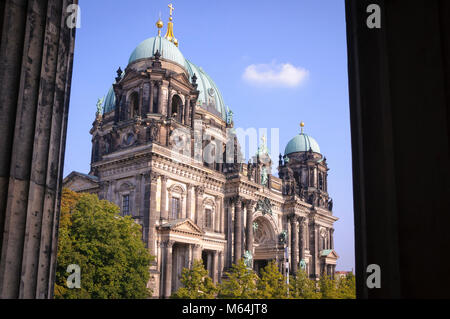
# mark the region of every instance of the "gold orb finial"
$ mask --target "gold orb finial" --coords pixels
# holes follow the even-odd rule
[[[179,43],[177,39],[174,39],[173,44],[174,42],[175,46],[177,46],[178,48]]]
[[[162,29],[164,25],[163,21],[159,18],[157,22],[156,21],[156,26],[158,29],[158,36],[162,35],[161,34],[161,29]]]
[[[303,134],[305,123],[302,121],[300,124],[301,130],[301,134]]]

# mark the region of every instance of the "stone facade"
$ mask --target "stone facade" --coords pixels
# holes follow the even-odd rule
[[[293,153],[279,159],[279,178],[271,175],[272,163],[264,143],[250,162],[244,164],[233,129],[233,122],[229,114],[224,118],[216,109],[213,98],[208,103],[200,103],[197,77],[189,74],[184,67],[156,52],[153,56],[132,61],[123,72],[119,69],[114,87],[115,101],[114,109],[98,114],[91,130],[93,147],[90,174],[86,175],[74,172],[64,179],[64,186],[75,190],[91,192],[118,205],[124,215],[131,215],[143,228],[142,239],[156,259],[151,266],[151,280],[148,285],[153,289],[155,297],[169,297],[180,285],[181,270],[191,266],[194,260],[201,259],[215,283],[220,282],[225,270],[242,257],[251,255],[253,268],[258,272],[271,260],[276,260],[284,273],[287,260],[292,274],[303,266],[311,278],[318,278],[322,272],[333,275],[338,256],[333,249],[333,223],[338,219],[332,215],[327,188],[327,163],[321,154],[310,151]]]

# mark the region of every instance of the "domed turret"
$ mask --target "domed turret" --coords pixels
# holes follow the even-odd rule
[[[311,150],[316,153],[320,153],[320,149],[319,145],[315,139],[308,135],[301,132],[303,133],[301,133],[290,140],[285,149],[285,155],[288,155],[293,153],[302,152],[308,152]]]

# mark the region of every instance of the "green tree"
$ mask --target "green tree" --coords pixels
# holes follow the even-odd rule
[[[258,282],[257,287],[257,297],[261,299],[284,299],[288,297],[287,295],[288,287],[286,283],[283,275],[281,274],[275,261],[271,261],[261,272],[261,278]]]
[[[184,286],[180,288],[171,296],[171,298],[182,299],[214,299],[216,296],[218,290],[215,286],[212,280],[208,275],[201,260],[198,260],[194,262],[192,269],[184,268],[182,271],[182,275],[181,282]]]
[[[149,279],[149,266],[152,258],[141,239],[141,226],[135,223],[129,216],[123,217],[119,215],[119,208],[111,202],[101,200],[95,195],[84,193],[80,195],[64,188],[62,196],[59,234],[55,294],[55,298],[65,298],[69,299],[84,298],[119,299],[148,298],[152,292],[146,287]],[[72,264],[80,265],[81,271],[81,289],[67,289],[66,280],[69,275],[66,271],[67,267]]]
[[[248,270],[242,258],[237,264],[233,264],[231,270],[225,274],[227,278],[222,283],[219,288],[219,293],[217,297],[227,299],[252,299],[257,297],[257,285],[258,277],[253,270]]]
[[[356,288],[355,277],[353,273],[349,273],[344,277],[337,280],[337,287],[339,298],[344,299],[355,299],[356,297]]]
[[[297,299],[320,299],[321,295],[318,291],[315,281],[310,279],[307,274],[304,270],[299,270],[295,277],[291,276],[290,279],[290,298]]]
[[[319,288],[321,296],[321,299],[339,299],[339,292],[337,288],[337,284],[336,280],[333,280],[330,276],[323,274],[319,281]]]

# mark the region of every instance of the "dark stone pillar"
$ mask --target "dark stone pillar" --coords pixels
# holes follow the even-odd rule
[[[290,220],[291,226],[291,272],[294,276],[297,273],[298,269],[298,254],[297,250],[298,246],[298,225],[297,216],[293,215],[295,216],[291,216]]]
[[[241,258],[242,256],[242,204],[242,200],[239,196],[235,199],[235,203],[234,230],[234,262],[236,265]]]
[[[52,298],[55,274],[60,201],[69,100],[71,83],[75,29],[69,29],[66,24],[67,16],[66,7],[78,1],[6,0],[0,6],[1,23],[0,40],[0,143],[2,149],[0,159],[0,298]]]
[[[167,207],[167,177],[162,175],[161,178],[161,200],[160,202],[161,218],[166,221],[170,218],[169,217]]]
[[[450,250],[450,233],[447,228],[450,223],[450,104],[450,2],[438,0],[410,0],[406,6],[399,1],[377,1],[381,10],[381,29],[368,29],[366,22],[368,17],[367,6],[375,1],[365,0],[346,0],[350,112],[352,139],[356,276],[357,298],[450,298],[450,277],[442,259],[436,256]],[[365,283],[368,276],[367,266],[375,263],[381,267],[381,289],[369,289]],[[414,135],[411,139],[411,129]]]

